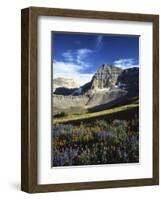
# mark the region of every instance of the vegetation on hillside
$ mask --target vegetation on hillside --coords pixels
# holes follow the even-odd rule
[[[62,166],[85,165],[107,164],[120,163],[128,163],[139,162],[139,127],[138,116],[135,114],[133,118],[129,120],[116,120],[118,119],[110,120],[97,120],[97,119],[92,122],[84,123],[81,122],[78,126],[70,123],[66,124],[55,124],[53,127],[53,166]]]

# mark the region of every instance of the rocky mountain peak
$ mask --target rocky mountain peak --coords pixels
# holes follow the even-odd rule
[[[115,85],[117,81],[118,76],[121,74],[122,70],[122,69],[119,68],[112,65],[107,64],[103,64],[97,71],[93,77],[91,82],[92,84],[91,89],[95,89],[94,90],[98,89],[102,89],[106,88],[110,89],[115,86]]]
[[[114,69],[114,66],[109,64],[102,64],[98,69],[96,73],[105,72],[103,71],[109,72],[113,67]]]

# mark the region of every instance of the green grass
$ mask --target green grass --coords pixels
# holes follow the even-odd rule
[[[100,117],[108,115],[117,113],[123,111],[129,110],[138,107],[139,105],[135,103],[136,104],[130,104],[117,107],[114,108],[101,111],[98,112],[88,113],[77,115],[74,114],[70,115],[64,117],[56,118],[53,119],[53,123],[63,123],[67,122],[71,121],[70,122],[78,120],[82,120],[96,117]]]

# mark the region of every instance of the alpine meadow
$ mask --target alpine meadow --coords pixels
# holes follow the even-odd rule
[[[52,32],[52,70],[53,74],[52,87],[52,163],[53,167],[114,164],[126,164],[139,163],[139,36],[133,35],[113,35],[78,33]]]

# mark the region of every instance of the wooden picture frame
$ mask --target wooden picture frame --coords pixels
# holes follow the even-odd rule
[[[121,13],[111,12],[91,11],[50,8],[29,7],[29,8],[22,9],[21,14],[21,81],[21,190],[29,193],[46,192],[65,191],[72,190],[95,189],[123,187],[140,186],[159,185],[159,15],[141,14]],[[122,20],[129,21],[148,22],[152,22],[153,26],[153,177],[151,178],[106,181],[86,182],[68,183],[39,185],[37,182],[38,173],[37,168],[38,167],[37,160],[37,141],[38,137],[37,132],[37,119],[38,115],[37,104],[37,90],[38,86],[37,79],[37,72],[38,68],[37,63],[37,20],[39,16],[58,16],[79,18],[92,19],[99,19]]]

